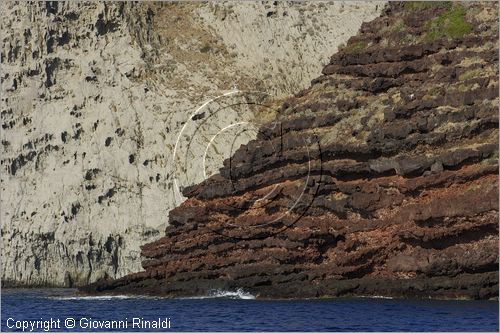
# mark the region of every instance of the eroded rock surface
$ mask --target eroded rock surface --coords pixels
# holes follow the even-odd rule
[[[498,295],[498,11],[496,3],[451,4],[447,3],[390,3],[381,17],[362,25],[360,33],[335,55],[310,87],[284,102],[275,121],[262,127],[256,139],[241,147],[225,164],[220,173],[197,185],[184,189],[189,199],[170,212],[166,236],[142,247],[144,271],[111,281],[101,281],[81,289],[88,293],[134,293],[172,296],[206,294],[212,289],[230,290],[240,288],[261,297],[314,297],[360,295],[454,298],[492,298]]]
[[[173,185],[174,163],[172,155],[176,138],[193,111],[207,100],[236,87],[242,90],[263,90],[273,98],[282,97],[308,85],[338,46],[356,33],[362,22],[378,16],[382,7],[381,3],[329,2],[302,3],[222,2],[215,3],[117,2],[27,2],[1,1],[2,38],[1,167],[2,277],[3,285],[36,285],[71,286],[85,284],[104,277],[118,277],[141,269],[139,246],[162,236],[169,210],[183,202]],[[214,173],[229,154],[227,142],[233,138],[222,137],[215,150],[207,155],[207,168]],[[211,117],[220,128],[233,121],[253,120],[254,115],[247,111],[227,109],[223,115]],[[198,160],[190,155],[185,175],[187,185],[202,181]],[[200,157],[210,137],[197,136],[194,155]],[[238,143],[247,143],[256,134],[247,132]]]

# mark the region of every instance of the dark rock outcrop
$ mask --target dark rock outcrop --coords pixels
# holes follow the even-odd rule
[[[279,111],[276,122],[262,127],[257,139],[242,147],[226,162],[219,174],[183,191],[189,199],[170,213],[170,224],[165,237],[142,247],[144,271],[111,281],[100,281],[80,290],[85,293],[133,293],[171,296],[204,294],[213,289],[243,289],[262,297],[317,297],[363,295],[381,295],[402,297],[471,298],[492,298],[498,295],[498,19],[496,3],[451,4],[447,3],[390,3],[381,17],[362,26],[360,33],[335,55],[310,88],[285,101]]]

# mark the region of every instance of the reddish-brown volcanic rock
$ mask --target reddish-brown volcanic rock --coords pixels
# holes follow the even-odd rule
[[[83,288],[82,292],[133,293],[173,296],[203,294],[212,289],[242,289],[263,297],[314,297],[356,295],[381,295],[407,297],[491,298],[498,295],[498,21],[496,3],[406,5],[391,3],[380,18],[363,25],[359,35],[351,39],[346,47],[334,56],[310,88],[285,101],[279,110],[276,122],[262,127],[257,139],[242,147],[227,161],[220,174],[184,191],[188,200],[170,213],[170,224],[163,239],[143,246],[144,271],[113,281],[102,281]],[[449,15],[458,16],[460,27],[450,27]]]

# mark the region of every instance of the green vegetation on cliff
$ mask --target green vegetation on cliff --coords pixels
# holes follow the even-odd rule
[[[472,31],[472,26],[466,19],[466,11],[464,7],[458,4],[455,4],[445,12],[440,15],[429,23],[429,31],[426,35],[426,38],[431,41],[436,39],[445,37],[448,38],[458,38],[464,36]]]

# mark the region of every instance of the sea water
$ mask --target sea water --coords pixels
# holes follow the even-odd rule
[[[364,298],[313,300],[259,300],[244,291],[231,292],[215,291],[207,296],[178,299],[169,299],[156,297],[102,296],[79,297],[72,289],[3,289],[1,295],[1,331],[65,331],[260,331],[499,331],[499,305],[497,301],[468,301],[406,300],[379,298]]]

